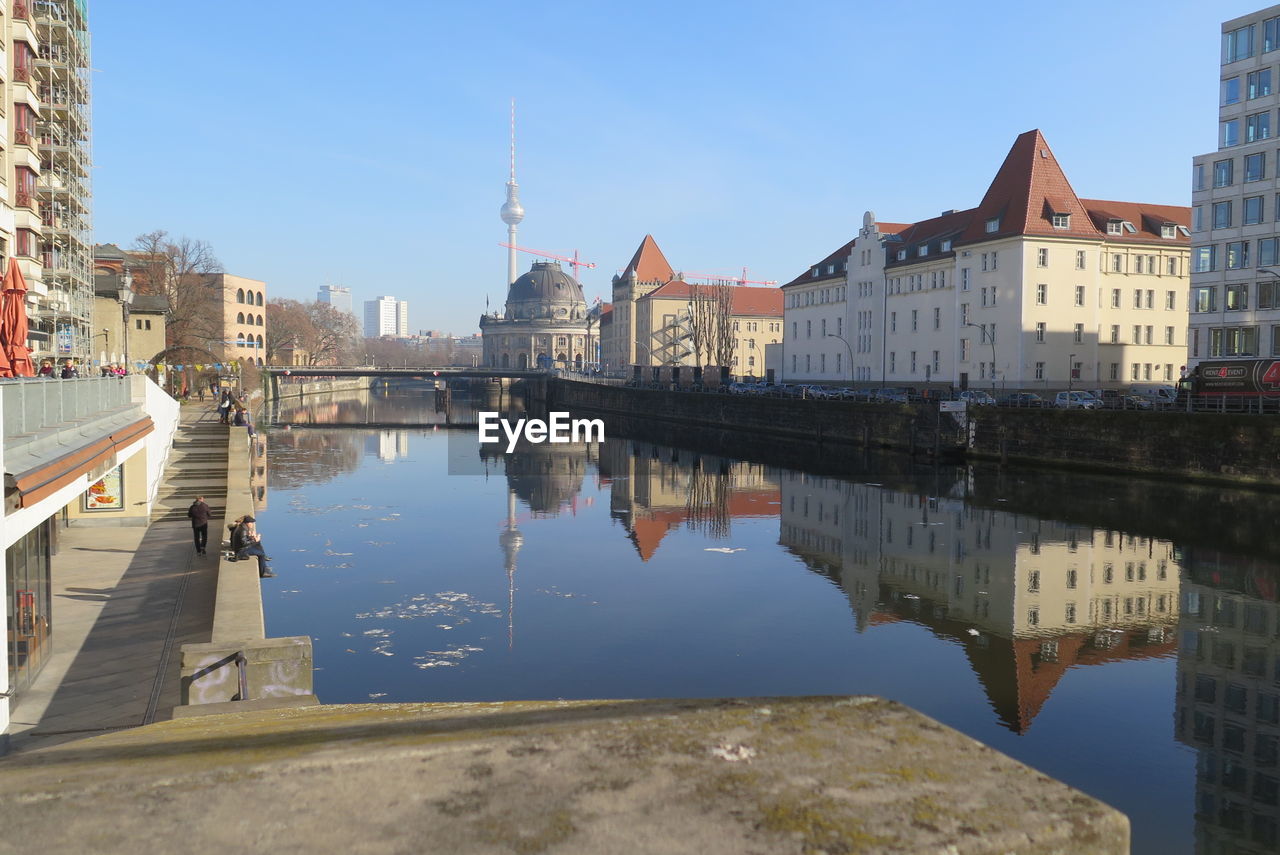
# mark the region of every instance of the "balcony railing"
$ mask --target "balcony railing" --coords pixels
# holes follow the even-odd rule
[[[30,83],[33,77],[33,70],[31,66],[23,65],[15,65],[14,70],[14,78],[16,81]]]
[[[31,20],[30,8],[26,0],[14,0],[11,5],[11,16],[15,19]]]
[[[66,427],[70,423],[86,421],[132,404],[131,383],[119,378],[82,378],[66,380],[32,378],[0,382],[0,398],[3,408],[3,432],[6,449],[18,438],[31,435],[55,427]]]
[[[24,128],[17,128],[14,135],[15,143],[18,145],[31,146],[33,140],[31,131]]]
[[[15,193],[15,203],[17,207],[35,208],[35,198],[33,193],[20,189]]]

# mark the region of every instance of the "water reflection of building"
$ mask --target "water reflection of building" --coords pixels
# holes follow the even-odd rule
[[[519,499],[525,503],[534,517],[556,517],[565,509],[574,510],[589,466],[597,464],[597,445],[593,443],[532,443],[522,440],[510,454],[505,453],[505,444],[478,445],[480,457],[485,461],[501,462],[509,487]]]
[[[1187,579],[1180,613],[1175,726],[1175,738],[1197,750],[1196,831],[1197,853],[1273,853],[1280,841],[1280,605],[1276,600],[1280,568],[1221,554],[1188,550],[1185,560]]]
[[[887,621],[911,620],[961,644],[1003,723],[1018,733],[1027,729],[1064,673],[1073,666],[1171,653],[1177,612],[1178,565],[1169,543],[972,506],[955,497],[918,495],[788,471],[781,480],[781,542],[815,570],[839,583],[851,602],[859,630]]]
[[[610,484],[610,514],[622,523],[642,560],[650,560],[667,533],[683,525],[719,538],[728,536],[732,518],[775,517],[780,496],[773,471],[764,465],[631,440],[607,440],[600,448],[601,479]]]
[[[366,454],[375,455],[381,462],[390,463],[407,458],[409,454],[409,432],[405,430],[385,430],[380,430],[366,438]]]

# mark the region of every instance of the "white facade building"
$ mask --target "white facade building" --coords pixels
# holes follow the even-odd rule
[[[364,302],[364,323],[365,337],[372,338],[387,336],[408,336],[408,302],[396,300],[394,296],[381,296],[373,300]]]
[[[786,285],[784,380],[794,381],[947,388],[989,387],[996,391],[1108,388],[1175,382],[1186,361],[1186,290],[1190,236],[1188,207],[1079,199],[1038,130],[1019,135],[977,208],[945,211],[940,216],[908,225],[878,224],[869,211],[857,237]]]
[[[348,314],[353,314],[353,306],[350,288],[331,285],[325,285],[318,288],[317,301],[331,305],[338,311]]]

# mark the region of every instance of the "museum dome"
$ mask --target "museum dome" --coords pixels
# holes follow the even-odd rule
[[[511,284],[506,303],[507,318],[545,318],[582,319],[586,313],[586,304],[580,284],[572,277],[565,273],[557,262],[547,261],[533,262],[532,268]]]

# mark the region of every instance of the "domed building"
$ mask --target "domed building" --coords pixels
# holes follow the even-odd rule
[[[510,284],[504,312],[483,315],[480,320],[485,365],[490,367],[507,368],[581,368],[584,362],[590,360],[591,334],[587,307],[580,284],[562,270],[557,261],[535,261],[530,270]]]

